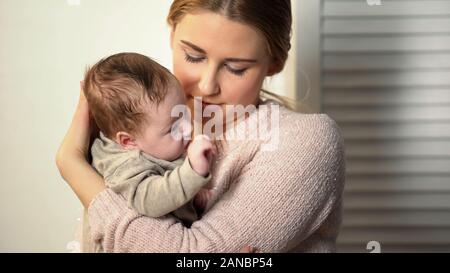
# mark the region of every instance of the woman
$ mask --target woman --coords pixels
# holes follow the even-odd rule
[[[334,252],[341,218],[341,199],[344,181],[344,157],[343,144],[339,130],[335,122],[325,115],[310,115],[295,113],[282,106],[280,110],[278,147],[274,150],[264,150],[259,140],[217,141],[218,156],[212,167],[213,185],[216,190],[201,220],[187,228],[170,216],[156,219],[140,216],[127,207],[124,199],[105,187],[103,179],[91,168],[87,160],[92,123],[86,101],[81,93],[79,103],[70,128],[58,152],[56,160],[62,176],[67,181],[89,212],[89,218],[93,238],[101,243],[106,252],[237,252],[246,244],[265,252]],[[262,106],[261,89],[264,79],[282,71],[290,49],[291,17],[290,0],[174,0],[167,19],[172,29],[171,39],[174,73],[182,85],[191,108],[194,103],[194,97],[201,97],[204,102],[225,108],[225,105]]]

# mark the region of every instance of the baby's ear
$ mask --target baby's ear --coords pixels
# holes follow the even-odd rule
[[[116,137],[115,141],[123,148],[128,150],[132,150],[137,148],[137,146],[136,139],[131,135],[125,132],[121,132],[123,131],[116,133]]]

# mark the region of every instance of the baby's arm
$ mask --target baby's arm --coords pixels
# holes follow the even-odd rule
[[[151,217],[159,217],[167,214],[177,209],[185,204],[194,197],[197,192],[210,181],[211,177],[209,173],[209,169],[211,158],[215,154],[210,141],[203,138],[196,139],[190,146],[188,150],[188,156],[182,165],[171,171],[167,171],[163,176],[155,174],[154,166],[149,166],[138,159],[129,161],[121,166],[109,180],[112,190],[124,194],[128,201],[128,205],[139,213]]]

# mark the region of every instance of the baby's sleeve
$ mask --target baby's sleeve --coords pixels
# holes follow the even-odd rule
[[[162,176],[156,169],[156,165],[149,162],[145,162],[136,158],[132,158],[118,168],[113,175],[105,179],[109,187],[114,191],[123,195],[127,200],[128,206],[134,209],[140,214],[151,217],[159,217],[167,214],[179,208],[191,200],[200,189],[209,182],[211,178],[211,173],[206,178],[194,172],[187,158],[182,165],[170,171],[166,171]]]

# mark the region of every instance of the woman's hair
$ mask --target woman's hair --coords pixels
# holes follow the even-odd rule
[[[172,86],[177,83],[176,79],[168,70],[149,58],[143,55],[135,53],[120,53],[101,60],[86,72],[85,76],[83,89],[94,119],[100,130],[109,138],[113,138],[117,132],[122,131],[139,135],[142,133],[143,126],[148,122],[145,109],[148,103],[153,103],[157,105],[165,99],[168,89]]]
[[[223,15],[231,20],[243,23],[252,27],[262,34],[266,42],[267,49],[276,67],[275,72],[278,73],[282,71],[288,57],[288,53],[291,48],[292,16],[291,0],[174,0],[171,6],[167,20],[169,25],[174,29],[186,14],[191,14],[201,10],[209,11]],[[294,100],[272,93],[266,90],[262,90],[261,97],[263,99],[269,98],[278,102],[293,110],[299,109],[298,103]]]
[[[272,58],[276,66],[276,73],[281,72],[288,57],[288,53],[291,47],[292,14],[291,9],[291,0],[175,0],[171,6],[167,20],[170,26],[174,29],[186,14],[191,14],[196,11],[203,10],[221,14],[231,20],[243,23],[252,27],[261,33],[265,38],[268,51]]]

